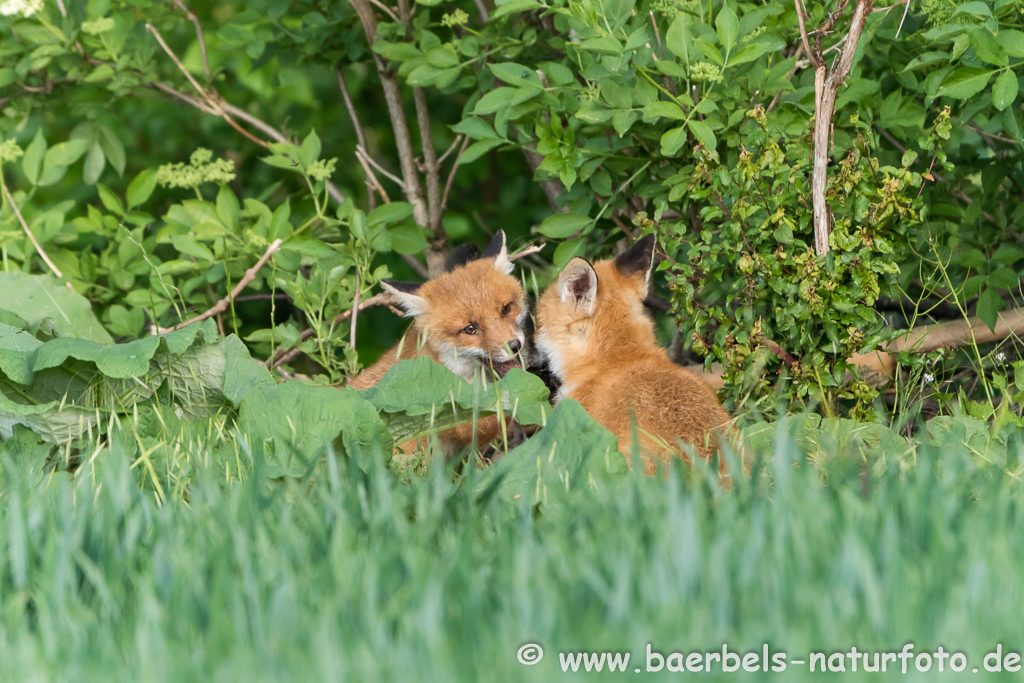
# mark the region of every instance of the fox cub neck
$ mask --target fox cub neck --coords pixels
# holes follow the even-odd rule
[[[513,367],[522,367],[521,358],[526,354],[523,324],[528,313],[525,293],[518,279],[511,275],[513,267],[508,257],[504,232],[500,230],[481,257],[467,262],[454,264],[447,272],[426,283],[406,283],[384,280],[381,285],[396,297],[406,316],[415,320],[403,344],[416,344],[417,355],[427,354],[470,382],[480,371],[487,380],[492,371],[502,377]]]
[[[537,310],[538,331],[536,345],[541,354],[545,356],[553,373],[563,382],[562,396],[568,395],[580,377],[598,369],[602,358],[622,362],[644,352],[663,353],[657,343],[653,322],[644,311],[643,304],[648,289],[655,242],[653,235],[648,235],[616,259],[592,264],[581,258],[574,258],[566,265],[557,282],[548,288],[540,299]]]

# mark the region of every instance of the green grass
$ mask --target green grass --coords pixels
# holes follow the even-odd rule
[[[470,471],[457,482],[439,465],[409,486],[399,482],[376,452],[326,453],[303,477],[270,479],[261,446],[237,441],[244,477],[226,477],[222,465],[194,466],[186,495],[170,495],[159,505],[148,476],[116,440],[70,476],[17,453],[14,440],[3,445],[0,533],[0,680],[247,681],[465,681],[566,680],[557,663],[559,650],[615,650],[632,652],[629,674],[575,674],[576,678],[635,679],[647,642],[659,651],[760,650],[764,642],[794,658],[812,651],[899,650],[910,640],[921,650],[963,650],[970,658],[967,676],[996,643],[1020,652],[1024,577],[1024,493],[1002,467],[983,464],[961,444],[920,445],[911,457],[878,459],[867,479],[860,461],[847,456],[809,462],[807,446],[779,431],[750,478],[723,492],[713,477],[677,470],[655,479],[631,474],[565,479],[567,491],[548,483],[541,506],[528,489],[518,498],[506,494],[511,481],[528,485],[542,458],[522,453],[493,472]],[[862,674],[811,675],[793,665],[785,674],[714,674],[705,680],[862,679]],[[526,642],[542,643],[547,656],[532,668],[517,663],[516,650]],[[934,671],[900,679],[934,680]],[[1011,444],[1010,461],[1023,454]],[[192,452],[191,463],[208,461]]]

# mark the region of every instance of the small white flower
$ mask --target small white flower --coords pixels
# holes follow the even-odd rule
[[[1002,352],[998,352],[995,357],[996,361],[1000,363],[1004,363],[1006,359],[1006,355]]]
[[[925,383],[930,383],[934,382],[935,378],[933,374],[931,373],[925,373],[923,378]]]
[[[42,9],[43,5],[43,0],[4,0],[0,5],[0,15],[7,16],[18,14],[28,17]]]

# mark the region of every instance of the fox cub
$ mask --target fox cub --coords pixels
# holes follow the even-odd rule
[[[350,381],[349,386],[359,390],[375,386],[389,369],[400,360],[427,356],[469,381],[480,371],[487,379],[492,371],[502,378],[512,367],[522,367],[521,358],[526,354],[524,324],[528,314],[526,296],[519,280],[512,276],[513,265],[508,257],[504,231],[499,231],[482,255],[475,259],[468,253],[453,254],[446,272],[426,283],[406,283],[382,280],[382,287],[395,296],[406,315],[415,319],[398,345],[387,352],[374,364]],[[439,438],[445,457],[449,458],[471,443],[473,438],[472,424],[465,424],[441,432]],[[500,432],[497,416],[487,416],[477,421],[477,443],[482,446],[493,440]],[[417,442],[413,441],[399,447],[409,453],[417,448]]]
[[[562,382],[560,396],[578,400],[593,418],[617,436],[620,448],[629,459],[633,440],[631,422],[635,415],[640,450],[666,458],[671,452],[682,456],[679,441],[694,445],[702,458],[709,458],[730,418],[719,404],[712,387],[695,375],[673,363],[657,343],[652,320],[645,314],[643,303],[649,288],[655,243],[654,235],[648,234],[615,259],[592,264],[582,258],[571,259],[555,283],[544,292],[538,304],[536,345],[540,354],[546,357],[554,375]],[[654,462],[645,457],[645,469],[650,475],[655,469]]]

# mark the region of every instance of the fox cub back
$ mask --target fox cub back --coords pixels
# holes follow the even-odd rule
[[[556,282],[543,293],[538,305],[536,346],[562,384],[560,395],[578,400],[595,419],[618,437],[620,449],[629,458],[633,440],[631,422],[635,418],[641,450],[660,456],[683,453],[679,442],[691,443],[705,460],[716,450],[719,435],[731,418],[721,407],[710,384],[672,362],[657,342],[653,323],[642,307],[649,288],[656,239],[650,233],[617,258],[592,264],[580,257],[569,261]],[[652,474],[654,462],[645,457],[645,470]]]
[[[480,372],[486,380],[493,374],[503,377],[512,367],[522,367],[521,358],[526,354],[523,324],[528,314],[526,296],[519,280],[511,275],[513,266],[508,257],[504,231],[499,231],[479,259],[467,250],[452,255],[446,272],[426,283],[410,283],[382,280],[382,288],[394,295],[407,317],[413,317],[413,323],[397,346],[385,353],[377,362],[350,381],[349,386],[359,390],[374,386],[397,361],[426,355],[471,382]],[[473,432],[469,424],[441,432],[440,441],[447,457],[472,442]],[[482,447],[500,433],[497,418],[491,416],[479,419],[477,441]],[[416,449],[414,443],[402,445],[402,451]]]

